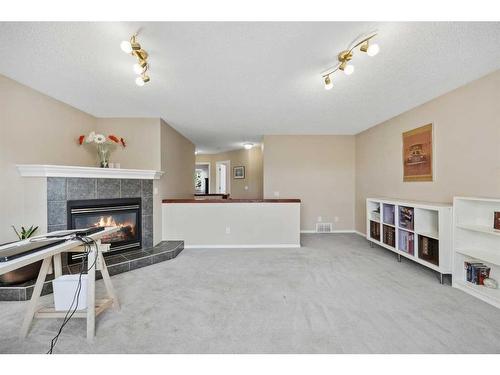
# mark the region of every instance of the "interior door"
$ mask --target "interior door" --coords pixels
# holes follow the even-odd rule
[[[219,163],[218,165],[217,163],[216,176],[216,180],[217,184],[216,189],[217,189],[217,193],[222,194],[226,194],[227,192],[227,183],[226,185],[227,177],[227,165],[223,163]]]

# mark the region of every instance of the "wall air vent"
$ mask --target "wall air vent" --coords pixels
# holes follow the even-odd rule
[[[332,233],[332,223],[325,223],[321,222],[323,223],[316,223],[316,232],[319,233]]]

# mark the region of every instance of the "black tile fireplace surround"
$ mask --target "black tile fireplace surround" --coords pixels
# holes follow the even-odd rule
[[[71,228],[71,221],[69,221],[68,202],[73,201],[84,201],[128,199],[133,198],[140,201],[140,221],[141,243],[142,247],[147,249],[152,247],[153,243],[153,180],[129,179],[85,178],[47,177],[47,220],[48,226],[47,231],[61,230]]]
[[[120,226],[120,231],[102,238],[102,242],[110,245],[110,251],[105,255],[110,255],[142,248],[142,229],[141,198],[114,198],[112,199],[73,200],[67,201],[67,225],[68,229],[79,229],[97,226]],[[81,253],[68,253],[68,264],[78,263],[82,255]]]

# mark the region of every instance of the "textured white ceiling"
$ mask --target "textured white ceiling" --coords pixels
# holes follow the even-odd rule
[[[0,23],[0,73],[89,113],[103,117],[161,117],[193,141],[203,153],[238,148],[244,141],[259,142],[263,134],[355,134],[442,94],[500,68],[500,23],[378,23],[368,22],[266,23],[176,23],[172,22],[110,23],[29,23]],[[349,77],[339,74],[334,77],[334,90],[324,91],[320,73],[336,61],[336,55],[358,36],[378,28],[377,42],[381,47],[381,53],[372,58],[358,52],[352,61],[357,70]],[[132,67],[134,60],[120,50],[119,43],[140,28],[139,41],[150,54],[151,83],[141,88],[135,85]]]

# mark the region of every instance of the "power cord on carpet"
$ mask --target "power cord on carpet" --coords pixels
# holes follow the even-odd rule
[[[93,245],[96,252],[98,251],[97,244],[95,240],[89,237],[85,236],[75,236],[70,240],[77,240],[83,243],[85,251],[82,258],[79,276],[78,283],[71,305],[66,313],[62,323],[59,329],[57,334],[53,337],[50,343],[50,348],[46,354],[53,354],[53,351],[63,330],[66,325],[74,315],[78,308],[78,303],[82,286],[82,277],[85,272],[87,267],[87,271],[96,265],[97,260],[97,256],[95,257],[92,265],[85,267],[85,263],[88,263],[88,256],[91,251]]]

